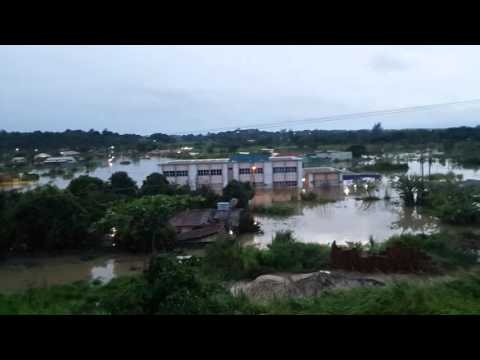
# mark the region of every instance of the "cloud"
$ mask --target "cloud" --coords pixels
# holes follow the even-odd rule
[[[402,58],[389,55],[385,54],[375,55],[371,63],[372,67],[375,71],[384,72],[403,71],[409,68],[410,64]]]

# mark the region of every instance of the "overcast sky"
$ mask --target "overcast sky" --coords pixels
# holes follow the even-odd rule
[[[480,98],[480,46],[201,46],[0,46],[0,128],[9,131],[62,131],[66,129],[104,129],[124,133],[150,134],[154,132],[173,133],[249,125],[350,113],[474,99]],[[296,124],[283,127],[294,129],[310,128],[343,129],[370,128],[379,120],[385,128],[475,126],[479,124],[480,104],[456,106],[433,111],[315,124]]]

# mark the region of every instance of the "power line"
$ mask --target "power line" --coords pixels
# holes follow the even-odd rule
[[[343,114],[297,120],[289,120],[267,123],[260,123],[242,126],[223,127],[206,129],[197,131],[197,133],[203,133],[227,131],[232,131],[236,130],[257,128],[260,129],[268,129],[287,125],[305,123],[317,123],[317,124],[329,122],[372,117],[397,114],[410,112],[434,110],[438,108],[446,107],[456,105],[480,103],[480,99],[469,100],[452,102],[441,103],[398,108],[392,109],[363,112]],[[185,131],[171,134],[172,135],[184,135],[191,134],[193,131]]]

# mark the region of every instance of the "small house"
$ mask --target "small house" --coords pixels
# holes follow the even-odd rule
[[[63,164],[76,163],[76,159],[74,157],[68,156],[64,156],[60,157],[49,157],[42,163],[47,165],[49,164],[53,165],[58,164]]]
[[[25,164],[27,162],[25,157],[14,157],[11,159],[11,163],[14,164]]]

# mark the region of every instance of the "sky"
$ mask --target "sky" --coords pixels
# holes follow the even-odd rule
[[[93,129],[146,135],[158,132],[171,134],[250,126],[285,121],[293,123],[268,130],[293,129],[367,129],[381,121],[384,128],[433,128],[479,125],[480,103],[447,107],[435,110],[321,123],[294,123],[302,119],[476,99],[480,99],[479,82],[480,46],[325,46],[215,45],[175,46],[169,45],[147,46],[9,46],[0,46],[0,128],[9,131],[63,131],[67,129]]]

